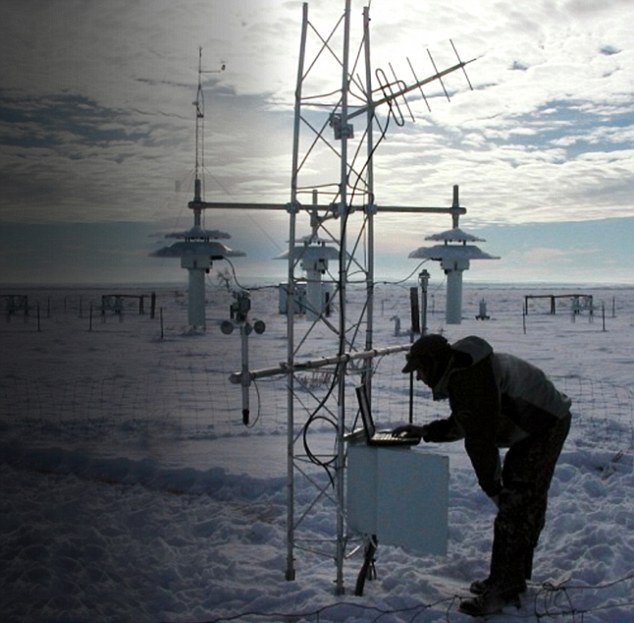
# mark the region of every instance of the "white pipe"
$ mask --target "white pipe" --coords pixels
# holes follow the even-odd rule
[[[457,259],[445,259],[441,261],[441,266],[445,273],[447,279],[446,294],[446,317],[445,319],[447,324],[461,324],[462,312],[462,273],[469,268],[470,263],[468,259],[462,258]]]
[[[461,324],[462,312],[462,270],[449,270],[447,274],[446,301],[446,324]]]
[[[205,270],[197,268],[188,268],[189,278],[188,309],[188,321],[190,326],[195,327],[206,328],[205,315]]]

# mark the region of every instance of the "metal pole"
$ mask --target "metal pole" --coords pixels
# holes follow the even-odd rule
[[[459,200],[459,186],[454,184],[453,189],[453,197],[451,215],[452,213],[452,228],[458,228],[459,224],[460,207]]]
[[[428,284],[430,275],[427,270],[423,270],[419,276],[421,288],[421,335],[426,335],[427,331],[427,300]]]
[[[243,375],[242,380],[242,419],[245,426],[249,425],[249,415],[250,411],[249,406],[249,390],[250,382],[248,378],[249,361],[248,350],[248,335],[251,328],[246,319],[240,323],[242,361],[242,371]]]
[[[340,192],[340,250],[339,273],[339,354],[343,354],[346,350],[346,302],[347,258],[347,231],[349,212],[347,189],[348,179],[348,107],[349,73],[350,17],[350,8],[351,0],[346,0],[344,12],[344,29],[342,66],[341,131]],[[337,450],[335,480],[335,488],[337,504],[336,531],[337,536],[336,551],[336,594],[341,596],[345,591],[343,577],[343,565],[345,553],[344,486],[345,455],[343,438],[345,431],[345,403],[346,361],[339,363],[337,429]]]
[[[347,352],[333,357],[324,357],[319,359],[293,363],[292,372],[309,370],[327,366],[333,366],[345,362],[356,360],[365,360],[410,350],[411,344],[391,346],[379,349],[373,349],[366,351]],[[281,364],[280,366],[249,371],[248,374],[250,381],[266,377],[278,375],[291,375],[291,368],[286,364]],[[241,384],[243,376],[241,372],[234,372],[229,377],[229,381],[233,384]]]
[[[374,147],[373,134],[374,108],[372,104],[372,79],[370,49],[370,24],[369,7],[365,6],[363,10],[363,23],[364,41],[366,92],[368,106],[366,122],[367,126],[366,136],[367,158],[367,209],[366,213],[368,258],[366,285],[367,307],[366,311],[367,317],[365,351],[372,350],[373,340],[374,288],[374,200],[373,151]],[[371,374],[372,360],[368,359],[363,376],[363,381],[367,388],[368,396],[371,403],[372,390],[371,385]]]
[[[461,207],[455,208],[451,207],[433,206],[392,206],[374,205],[373,207],[376,212],[395,213],[426,214],[453,214],[462,215],[466,214],[466,208]],[[288,204],[276,203],[251,203],[229,202],[200,202],[199,206],[203,209],[244,210],[289,210]],[[331,212],[333,208],[332,204],[311,205],[311,210],[319,212]],[[190,202],[189,206],[193,209],[195,202]]]
[[[294,378],[294,315],[295,299],[294,266],[295,262],[294,255],[296,232],[296,216],[299,157],[299,147],[301,116],[301,101],[308,20],[308,3],[304,2],[302,6],[302,24],[295,96],[294,129],[292,163],[291,196],[289,223],[288,279],[287,288],[287,364],[289,372],[287,383],[287,545],[286,580],[291,581],[295,579],[294,553],[295,536],[294,531]]]

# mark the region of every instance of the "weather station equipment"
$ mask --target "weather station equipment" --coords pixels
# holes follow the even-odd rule
[[[309,3],[303,3],[295,90],[290,198],[287,203],[202,202],[205,208],[248,210],[285,210],[289,217],[286,323],[287,360],[272,368],[234,372],[230,382],[244,386],[249,380],[278,375],[286,377],[287,403],[287,532],[286,579],[295,579],[296,554],[302,549],[335,561],[336,568],[335,593],[344,593],[343,567],[349,542],[346,521],[345,476],[348,443],[344,440],[357,409],[346,405],[354,385],[364,384],[372,398],[373,359],[407,351],[411,344],[374,347],[375,221],[381,214],[398,213],[448,215],[464,214],[466,210],[458,206],[432,207],[380,204],[376,201],[374,164],[377,148],[385,138],[391,123],[401,126],[414,117],[410,103],[421,101],[430,111],[428,85],[438,83],[449,100],[444,78],[460,70],[471,89],[466,67],[471,61],[462,61],[453,42],[449,41],[457,62],[440,71],[428,49],[433,72],[420,80],[408,58],[410,79],[400,79],[389,64],[393,79],[380,68],[373,72],[370,51],[370,8],[363,7],[361,34],[353,39],[351,24],[351,0],[344,0],[344,9],[333,27],[324,34],[309,18]],[[315,287],[312,322],[297,323],[297,299],[306,296],[306,273],[316,285],[325,270],[325,260],[338,260],[338,272],[334,275],[332,300],[336,315],[317,314],[322,306]],[[315,542],[305,522],[317,500],[332,509],[332,536]],[[328,423],[333,435],[331,452],[322,460],[306,444],[306,432],[314,422]],[[317,387],[307,384],[307,374],[320,368],[328,381]],[[314,490],[315,499],[308,501],[303,488],[301,497],[295,493],[302,482]],[[305,222],[311,225],[311,239],[302,238],[296,233]],[[323,467],[322,478],[315,478],[306,466]],[[332,250],[324,256],[324,239]],[[335,76],[335,84],[325,84]]]
[[[254,330],[259,336],[266,331],[266,324],[261,320],[257,319],[251,324],[248,319],[248,315],[251,308],[250,294],[246,291],[237,291],[233,293],[234,301],[230,308],[230,313],[232,320],[226,320],[221,323],[221,332],[226,335],[233,333],[236,323],[239,328],[241,340],[241,359],[242,363],[241,372],[242,398],[242,419],[245,426],[250,425],[250,412],[249,389],[251,383],[251,379],[249,375],[249,336]]]
[[[391,68],[392,79],[380,68],[373,72],[370,51],[370,7],[363,8],[363,33],[353,41],[351,26],[351,0],[344,0],[344,10],[329,34],[323,34],[309,18],[309,3],[303,4],[295,99],[290,202],[284,205],[215,203],[212,207],[244,209],[284,209],[289,213],[287,304],[287,360],[277,368],[248,371],[250,380],[278,374],[287,376],[287,580],[295,577],[296,552],[306,549],[336,561],[336,593],[344,593],[343,565],[348,545],[348,528],[346,521],[345,475],[348,448],[343,436],[349,431],[356,408],[346,405],[352,384],[364,384],[372,396],[373,358],[407,351],[409,344],[376,348],[373,343],[374,303],[375,219],[385,213],[464,215],[465,209],[454,206],[427,207],[378,204],[374,184],[374,160],[378,146],[386,136],[390,122],[400,126],[413,115],[408,98],[416,97],[430,109],[426,84],[439,83],[446,97],[450,97],[442,79],[454,72],[461,71],[471,89],[464,62],[450,41],[457,63],[440,71],[428,50],[434,73],[423,79],[418,78],[413,63],[407,60],[412,78],[403,81]],[[314,310],[315,322],[296,324],[296,297],[304,295],[305,281],[298,267],[316,284],[325,269],[325,258],[338,260],[338,273],[334,276],[332,301],[337,316],[318,315],[321,300]],[[306,465],[316,459],[303,442],[306,430],[315,422],[330,422],[334,434],[332,454],[322,463],[329,475],[322,481],[306,473]],[[316,500],[332,505],[333,537],[318,544],[303,532],[305,521]],[[331,381],[319,388],[306,387],[306,372],[321,368]],[[315,501],[296,499],[296,487],[302,479],[314,487]],[[297,235],[300,218],[311,224],[312,236],[308,240]],[[325,88],[325,79],[340,75],[339,83]],[[243,371],[230,376],[233,383],[243,384]],[[330,256],[324,257],[321,240],[328,240]],[[348,296],[353,294],[363,299],[361,304],[352,304]]]
[[[225,65],[218,71],[202,71],[202,49],[199,48],[198,83],[197,96],[193,104],[196,110],[195,123],[195,165],[194,196],[187,206],[192,210],[194,218],[193,227],[185,231],[169,233],[164,238],[179,240],[154,252],[150,256],[165,258],[180,258],[182,268],[188,270],[188,324],[191,329],[206,330],[205,307],[205,278],[216,261],[231,257],[246,256],[244,252],[233,250],[217,240],[230,238],[230,234],[217,230],[210,230],[203,227],[203,212],[206,207],[203,195],[204,145],[203,135],[204,119],[204,97],[202,83],[202,74],[224,71]]]
[[[462,318],[462,312],[463,272],[469,269],[471,260],[492,260],[501,258],[484,252],[478,246],[469,243],[486,241],[462,230],[459,226],[459,214],[457,210],[453,216],[453,225],[452,229],[428,236],[424,239],[443,243],[428,247],[421,247],[411,252],[408,257],[415,259],[428,259],[439,262],[447,278],[446,291],[446,310],[445,319],[447,324],[461,324]],[[459,204],[459,187],[454,185],[454,194],[453,205],[457,208]]]
[[[294,257],[299,260],[301,269],[306,273],[306,285],[305,298],[300,305],[295,307],[296,311],[305,311],[308,320],[316,320],[324,313],[329,314],[330,302],[333,290],[332,283],[323,282],[323,275],[327,273],[329,268],[329,261],[339,260],[339,251],[335,248],[328,245],[326,240],[318,238],[316,233],[297,240],[300,244],[294,247]],[[287,284],[284,284],[283,290],[285,301],[284,309],[287,310],[288,301]],[[274,259],[288,260],[291,251],[286,251]]]

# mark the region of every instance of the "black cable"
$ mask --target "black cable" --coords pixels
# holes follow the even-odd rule
[[[432,604],[418,604],[413,606],[395,609],[388,609],[352,602],[348,602],[344,601],[326,605],[311,611],[297,612],[272,612],[268,613],[259,611],[247,611],[233,615],[223,616],[198,623],[218,623],[230,621],[243,620],[247,617],[259,617],[272,619],[276,621],[295,619],[303,619],[316,617],[316,621],[320,621],[319,617],[329,611],[340,607],[351,608],[355,608],[362,611],[376,613],[375,618],[371,621],[379,621],[382,617],[392,614],[406,614],[411,612],[415,612],[417,617],[422,611],[430,609],[448,601],[452,603],[455,601],[455,596],[450,598],[444,598]]]
[[[331,482],[334,487],[334,478],[329,468],[336,459],[336,455],[333,455],[332,459],[328,461],[323,461],[310,450],[307,439],[308,430],[311,425],[319,419],[323,419],[333,426],[337,431],[337,424],[334,420],[323,415],[318,415],[318,412],[322,409],[337,385],[340,365],[339,361],[335,367],[332,380],[325,396],[319,402],[315,410],[311,413],[302,430],[302,438],[305,451],[308,458],[312,463],[323,468],[326,472]]]
[[[376,284],[387,285],[400,285],[410,280],[415,273],[419,270],[422,265],[430,261],[432,261],[427,258],[419,262],[412,272],[411,272],[404,278],[400,280],[396,281],[387,281],[387,280],[376,282]]]
[[[356,608],[362,611],[377,613],[372,621],[378,621],[386,615],[405,615],[411,613],[410,623],[414,622],[419,615],[428,610],[446,604],[446,619],[450,622],[450,614],[454,607],[462,598],[458,594],[438,600],[432,603],[424,603],[402,608],[387,609],[355,602],[342,601],[327,605],[308,611],[281,612],[245,611],[235,614],[222,616],[197,623],[218,623],[234,621],[243,621],[249,617],[271,619],[276,622],[282,620],[313,619],[318,622],[326,612],[340,607],[351,608]],[[531,613],[505,613],[505,617],[510,619],[547,618],[555,618],[568,615],[581,615],[581,622],[584,614],[618,608],[633,606],[634,601],[625,601],[618,603],[611,603],[593,608],[575,608],[570,602],[570,610],[560,609],[547,612],[538,612],[537,607]],[[601,584],[572,586],[564,587],[563,584],[555,585],[544,583],[541,591],[554,592],[565,590],[599,590],[608,588],[634,579],[634,574],[630,574],[621,578]]]
[[[247,287],[242,285],[238,280],[234,264],[231,261],[227,256],[222,259],[227,262],[231,269],[233,279],[235,283],[238,288],[244,291],[250,292],[263,290],[268,289],[278,288],[280,286],[272,284],[265,286],[259,286]]]

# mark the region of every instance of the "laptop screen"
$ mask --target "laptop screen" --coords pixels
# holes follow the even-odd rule
[[[375,432],[375,428],[370,409],[370,406],[365,385],[363,385],[355,388],[359,405],[362,423],[368,438],[372,438]]]

